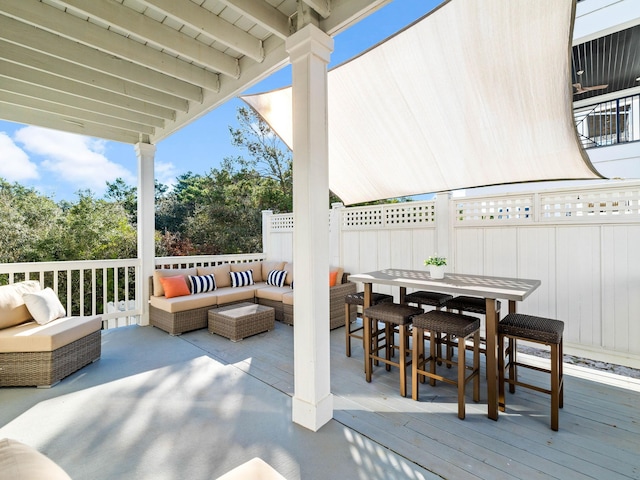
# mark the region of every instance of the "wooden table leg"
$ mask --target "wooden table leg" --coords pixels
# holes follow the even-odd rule
[[[372,368],[371,354],[372,338],[372,330],[371,319],[367,317],[363,313],[363,325],[364,347],[365,373],[366,382],[371,382]],[[364,298],[363,311],[367,309],[371,305],[372,283],[364,283]]]
[[[496,299],[486,298],[486,358],[487,380],[487,389],[488,417],[494,420],[498,420],[498,404],[497,363],[497,324],[499,320],[496,311]]]

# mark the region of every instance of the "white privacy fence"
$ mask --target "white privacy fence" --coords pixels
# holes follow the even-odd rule
[[[490,196],[451,198],[447,195],[439,195],[431,201],[345,208],[335,205],[330,212],[331,261],[354,273],[389,268],[423,269],[423,260],[435,253],[448,258],[448,272],[540,279],[542,286],[518,307],[521,312],[561,319],[565,322],[565,342],[567,351],[594,358],[640,367],[640,182],[626,182],[611,186],[598,186]],[[293,214],[265,215],[265,252],[269,258],[291,259],[293,240]]]

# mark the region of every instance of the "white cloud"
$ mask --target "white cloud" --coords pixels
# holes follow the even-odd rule
[[[31,154],[42,157],[40,164],[41,168],[50,172],[59,183],[64,182],[73,185],[75,190],[89,189],[101,194],[105,189],[105,182],[111,182],[120,177],[130,184],[135,184],[135,175],[123,166],[111,161],[104,155],[106,142],[79,135],[36,127],[29,126],[15,131],[15,141],[23,145],[25,150]]]
[[[170,187],[174,186],[176,182],[176,178],[179,173],[173,163],[169,162],[162,162],[156,161],[154,167],[154,175],[158,182],[166,185]]]
[[[0,176],[10,182],[19,182],[29,180],[38,179],[39,175],[37,169],[37,165],[30,160],[28,155],[18,146],[14,142],[5,132],[0,132]]]

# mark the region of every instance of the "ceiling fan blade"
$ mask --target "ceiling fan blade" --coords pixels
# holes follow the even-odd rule
[[[582,87],[584,91],[590,91],[604,89],[608,87],[608,84],[604,84],[606,85],[588,86]]]

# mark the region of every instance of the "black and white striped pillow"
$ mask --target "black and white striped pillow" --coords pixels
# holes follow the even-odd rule
[[[287,271],[283,270],[271,270],[268,274],[267,280],[266,284],[279,287],[283,287],[286,279]]]
[[[230,272],[232,287],[239,287],[252,285],[254,284],[253,275],[253,270],[246,270],[248,271],[236,272]]]
[[[191,294],[208,292],[216,290],[216,285],[215,278],[213,274],[207,274],[209,275],[197,276],[188,275],[190,286]]]

